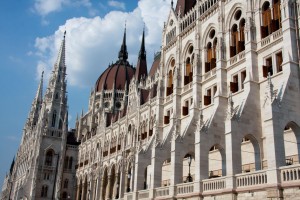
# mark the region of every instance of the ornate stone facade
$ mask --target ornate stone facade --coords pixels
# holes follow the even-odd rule
[[[67,108],[66,83],[65,76],[66,76],[65,53],[65,34],[63,39],[57,60],[54,66],[44,98],[42,93],[43,87],[43,77],[42,77],[27,120],[25,126],[20,146],[16,155],[14,164],[11,168],[10,173],[7,177],[4,184],[1,199],[6,200],[15,199],[13,200],[26,199],[30,200],[39,199],[75,199],[74,190],[76,184],[75,173],[75,164],[77,163],[78,147],[79,143],[75,139],[75,131],[67,131],[67,117],[68,113]]]
[[[90,96],[89,110],[76,123],[77,138],[81,141],[77,170],[77,200],[86,199],[255,199],[298,199],[300,180],[299,149],[300,136],[299,51],[298,42],[299,28],[299,1],[283,0],[179,0],[175,9],[172,4],[169,15],[162,34],[162,48],[148,74],[136,80],[137,75],[127,78],[125,88],[119,91],[115,88],[99,90],[95,89]],[[120,109],[111,104],[108,110],[105,101],[115,102],[115,96],[119,93],[123,94]]]

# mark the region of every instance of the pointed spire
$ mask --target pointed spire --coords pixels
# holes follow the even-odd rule
[[[142,41],[140,50],[139,54],[139,58],[142,59],[146,59],[145,43],[145,26],[143,29]]]
[[[65,65],[65,43],[66,31],[64,31],[64,34],[63,38],[59,52],[56,63],[55,62],[56,67],[64,67]]]
[[[148,73],[147,70],[146,52],[145,47],[145,29],[144,27],[143,32],[141,46],[140,50],[137,64],[136,68],[136,72],[135,77],[137,82],[140,82],[141,78],[142,77],[146,77]]]
[[[121,48],[119,54],[119,61],[127,61],[128,57],[127,47],[126,42],[126,24],[125,22],[125,26],[123,38],[123,42],[121,46]]]
[[[38,88],[36,95],[35,100],[36,101],[41,103],[42,101],[42,97],[43,99],[42,95],[43,85],[43,81],[44,71],[42,71],[40,82]]]
[[[15,163],[15,157],[14,157],[10,167],[10,176],[12,174],[14,165]]]

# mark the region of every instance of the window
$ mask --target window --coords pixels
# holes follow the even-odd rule
[[[47,195],[48,191],[48,186],[42,186],[41,195],[41,197],[47,197],[48,193]]]
[[[283,70],[282,68],[283,58],[281,50],[280,52],[277,52],[269,57],[268,56],[265,60],[265,65],[263,65],[263,77],[266,78],[267,78],[270,73],[270,76],[274,75],[273,74],[281,72]]]
[[[64,188],[68,188],[68,181],[69,183],[68,179],[65,179],[64,182]]]
[[[280,4],[280,0],[273,0],[273,4],[272,13],[271,10],[270,3],[267,1],[263,4],[262,9],[262,20],[261,33],[261,37],[264,38],[271,34],[271,33],[276,31],[280,29],[281,27],[281,17]]]
[[[239,72],[236,74],[232,76],[232,82],[230,82],[230,91],[233,93],[240,91],[242,89],[244,89],[244,83],[246,76],[246,71],[244,70],[240,72]]]
[[[211,30],[210,34],[209,35],[209,39],[206,47],[207,51],[205,66],[205,73],[208,72],[216,67],[216,55],[217,39],[215,35],[215,30]]]
[[[233,93],[237,92],[239,90],[239,86],[238,75],[234,75],[232,78],[232,82],[230,82],[230,91]]]
[[[52,127],[55,127],[56,119],[56,115],[57,115],[55,110],[53,111],[52,120]]]
[[[194,58],[193,50],[194,50],[193,46],[190,46],[188,50],[188,57],[186,59],[185,67],[184,84],[185,85],[191,82],[192,82],[193,75],[192,68],[193,56]]]
[[[46,153],[45,164],[47,166],[52,166],[53,153],[52,150],[50,150]]]
[[[211,87],[206,90],[206,95],[204,95],[204,105],[206,106],[210,105],[213,101],[213,99],[216,94],[217,90],[217,86],[215,85]]]
[[[283,61],[282,52],[280,52],[275,55],[276,59],[277,73],[282,71],[282,63]]]
[[[173,74],[172,70],[170,70],[168,76],[168,85],[167,90],[166,93],[167,91],[167,96],[168,96],[173,93]]]
[[[72,169],[73,161],[73,157],[71,157],[70,156],[69,161],[68,165],[69,163],[69,169]]]
[[[236,55],[245,50],[245,38],[244,34],[245,26],[245,19],[243,18],[241,18],[242,12],[241,10],[237,10],[234,16],[234,24],[232,25],[231,32],[231,38],[230,53],[230,57],[232,57]]]
[[[164,124],[169,124],[170,120],[170,111],[169,109],[166,113],[166,116],[164,116]]]
[[[66,156],[64,162],[64,169],[67,169],[68,167],[68,162],[69,158],[70,157]]]
[[[67,199],[68,196],[67,192],[63,192],[62,198],[65,199]]]
[[[189,113],[189,100],[187,100],[184,102],[184,106],[182,108],[182,114],[183,116],[187,116]]]
[[[268,57],[265,61],[266,64],[263,66],[263,77],[266,77],[264,78],[268,77],[269,73],[271,77],[273,74],[272,58],[273,57]]]

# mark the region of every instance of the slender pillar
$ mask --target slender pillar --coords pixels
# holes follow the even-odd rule
[[[106,200],[109,199],[110,199],[111,194],[110,196],[111,186],[111,175],[109,175],[108,178],[106,189],[106,193],[105,198]]]

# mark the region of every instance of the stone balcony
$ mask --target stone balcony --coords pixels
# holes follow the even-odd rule
[[[231,177],[224,176],[220,177],[202,180],[200,183],[198,182],[181,183],[174,186],[166,186],[153,189],[141,190],[135,193],[136,192],[125,193],[124,200],[145,199],[162,199],[183,198],[187,198],[191,196],[200,196],[215,195],[220,194],[227,191],[238,191],[236,192],[246,191],[253,192],[261,189],[262,185],[267,185],[268,181],[267,170],[261,170],[252,172],[237,174],[235,176]],[[300,187],[300,164],[296,165],[285,166],[279,168],[280,177],[279,184],[282,187],[289,187],[293,186]],[[235,188],[230,188],[226,184],[229,179],[233,180]]]

